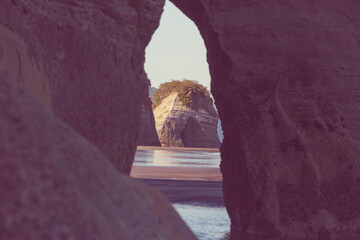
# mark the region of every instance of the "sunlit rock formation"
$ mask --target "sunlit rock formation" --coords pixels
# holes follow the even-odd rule
[[[149,84],[143,69],[144,57],[144,50],[159,22],[164,0],[127,0],[117,1],[113,0],[93,1],[71,0],[67,1],[18,0],[14,1],[0,1],[0,58],[4,60],[9,75],[20,85],[45,105],[80,134],[99,147],[102,152],[107,156],[120,171],[129,174],[136,147],[136,139],[140,123],[141,105],[148,96],[144,94]]]
[[[220,143],[217,131],[218,119],[217,113],[213,105],[213,101],[210,96],[203,96],[194,94],[191,90],[184,92],[185,96],[181,96],[181,93],[175,91],[171,93],[166,90],[166,94],[162,99],[160,104],[155,107],[154,111],[156,130],[158,134],[161,145],[167,147],[189,147],[212,148],[218,148]],[[193,106],[184,104],[184,101],[192,101]],[[158,92],[154,92],[156,97]],[[158,91],[162,90],[161,86]]]
[[[148,239],[157,240],[180,239],[187,240],[196,238],[181,219],[165,197],[156,190],[130,178],[118,172],[106,157],[95,147],[48,111],[35,100],[17,88],[0,73],[0,208],[0,238],[5,240],[70,239],[114,239],[131,240]]]
[[[212,90],[221,119],[225,137],[221,148],[224,198],[234,228],[290,237],[313,239],[360,239],[360,120],[360,67],[360,1],[355,0],[305,1],[270,1],[196,0],[192,1],[172,0],[184,13],[196,23],[205,41],[212,80]]]

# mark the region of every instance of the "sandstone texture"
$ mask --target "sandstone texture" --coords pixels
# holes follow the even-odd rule
[[[137,145],[144,146],[161,146],[158,137],[155,126],[155,121],[153,112],[152,107],[152,103],[150,99],[147,99],[146,103],[142,104],[141,120],[140,124],[139,133],[137,141]]]
[[[23,91],[15,88],[12,82],[8,81],[1,74],[0,79],[0,211],[0,239],[8,240],[77,239],[106,239],[141,240],[196,239],[165,197],[158,191],[118,172],[106,157],[93,145],[70,128]]]
[[[162,100],[161,104],[154,109],[155,122],[157,131],[161,145],[167,147],[190,147],[213,148],[219,148],[220,143],[217,132],[218,117],[216,111],[213,106],[212,100],[208,101],[204,100],[199,109],[195,110],[182,104],[178,93],[175,92]]]
[[[141,105],[147,97],[146,91],[148,84],[143,68],[144,58],[144,50],[159,22],[164,0],[106,0],[98,1],[76,0],[56,0],[52,1],[34,0],[18,0],[14,1],[0,1],[0,56],[10,77],[40,101],[75,130],[94,144],[107,156],[120,171],[129,174],[136,147],[136,139],[139,127],[141,111]]]
[[[264,1],[204,0],[172,0],[184,13],[196,23],[206,44],[212,81],[212,91],[224,131],[224,140],[221,148],[224,200],[234,228],[290,237],[324,240],[335,239],[343,240],[360,239],[360,120],[360,2],[356,0],[302,1],[298,0],[284,1],[268,0]]]

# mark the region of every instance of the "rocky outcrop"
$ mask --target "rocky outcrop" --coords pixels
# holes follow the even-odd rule
[[[221,147],[224,199],[234,228],[290,237],[313,239],[359,239],[360,235],[360,121],[359,89],[360,77],[360,2],[356,0],[336,1],[265,1],[199,0],[195,1],[171,0],[196,23],[204,39],[208,52],[207,57],[212,78],[212,90],[221,119],[225,138]]]
[[[175,92],[162,100],[161,104],[154,109],[156,128],[161,145],[167,147],[190,147],[213,148],[219,147],[220,143],[217,132],[218,117],[212,103],[212,101],[208,102],[205,101],[197,110],[191,108],[183,105],[177,93]],[[212,109],[210,113],[204,109]]]
[[[140,124],[139,133],[137,141],[137,145],[142,146],[161,146],[158,137],[155,126],[155,121],[153,112],[152,107],[152,103],[150,99],[147,100],[142,106],[141,120]]]
[[[0,238],[16,240],[27,239],[31,240],[46,239],[120,239],[127,240],[150,239],[156,240],[181,239],[196,239],[165,197],[158,191],[126,176],[118,172],[100,151],[45,109],[37,102],[0,75],[0,213]]]
[[[125,0],[121,1],[109,0],[98,1],[64,0],[47,1],[39,0],[30,1],[26,0],[0,1],[0,56],[3,60],[10,77],[45,105],[80,134],[99,147],[118,169],[126,173],[130,171],[136,147],[136,139],[139,127],[141,109],[141,105],[147,97],[146,92],[148,81],[143,69],[144,57],[144,50],[159,22],[164,0]]]

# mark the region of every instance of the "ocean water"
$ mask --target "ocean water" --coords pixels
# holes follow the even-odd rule
[[[228,216],[224,207],[208,206],[203,205],[187,204],[179,204],[175,203],[173,205],[179,214],[187,224],[196,236],[201,240],[224,240],[228,237],[230,229],[230,221]]]

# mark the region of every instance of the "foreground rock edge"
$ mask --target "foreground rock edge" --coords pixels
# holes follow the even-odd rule
[[[33,99],[1,75],[0,80],[0,190],[0,231],[2,239],[56,239],[60,238],[91,239],[197,239],[192,233],[167,200],[159,191],[119,173],[96,147],[85,140]]]

